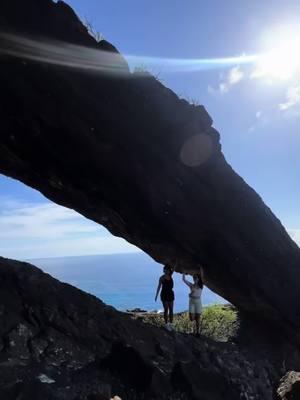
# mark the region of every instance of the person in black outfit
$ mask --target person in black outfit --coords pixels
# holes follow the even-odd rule
[[[172,330],[173,314],[174,294],[173,287],[174,285],[172,277],[173,271],[172,267],[170,265],[166,264],[163,269],[164,273],[159,279],[159,281],[156,293],[155,300],[156,301],[161,289],[161,296],[160,294],[161,299],[164,309],[164,317],[166,329]]]

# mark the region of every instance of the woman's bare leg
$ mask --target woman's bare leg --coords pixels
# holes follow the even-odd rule
[[[169,308],[169,319],[170,323],[173,323],[173,306],[174,302],[172,301],[170,302],[168,302]]]
[[[163,302],[164,314],[164,319],[166,325],[168,322],[168,302]]]
[[[195,314],[190,312],[189,314],[189,318],[192,323],[195,319]]]
[[[197,335],[200,334],[200,322],[201,314],[196,313],[195,315],[196,329],[196,333]]]
[[[189,317],[190,321],[194,321],[195,319],[195,314],[193,313],[189,313]]]

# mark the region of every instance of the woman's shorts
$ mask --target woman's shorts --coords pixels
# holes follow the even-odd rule
[[[171,292],[165,293],[161,293],[161,300],[163,303],[166,302],[173,302],[174,300],[174,293],[173,291]]]
[[[189,313],[192,314],[201,314],[202,312],[202,305],[201,298],[196,299],[192,298],[190,298],[189,301]]]

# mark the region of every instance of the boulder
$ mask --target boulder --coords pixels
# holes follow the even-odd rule
[[[281,380],[280,385],[277,391],[279,398],[283,400],[295,400],[300,399],[300,372],[292,371],[288,371]]]

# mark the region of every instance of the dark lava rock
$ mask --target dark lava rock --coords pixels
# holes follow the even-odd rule
[[[46,400],[65,400],[108,399],[115,394],[126,400],[145,399],[213,399],[232,400],[236,398],[271,400],[281,375],[281,367],[284,357],[290,358],[295,349],[280,351],[278,346],[271,351],[248,348],[239,349],[235,344],[214,342],[210,340],[167,331],[142,322],[127,314],[118,312],[95,297],[66,284],[61,283],[30,264],[0,258],[0,399],[11,400]],[[295,368],[295,363],[285,365],[290,369]]]
[[[37,189],[54,202],[72,208],[109,229],[112,234],[122,237],[141,248],[159,262],[178,262],[177,270],[196,271],[200,264],[204,265],[207,285],[239,308],[259,320],[259,324],[269,321],[282,326],[293,340],[299,340],[300,318],[299,288],[300,284],[300,252],[279,221],[256,193],[228,165],[221,151],[218,132],[212,127],[212,120],[203,106],[195,106],[178,97],[149,74],[130,73],[125,60],[109,42],[97,43],[89,34],[71,8],[62,1],[55,3],[50,0],[0,0],[0,31],[19,34],[11,39],[1,36],[0,45],[0,119],[0,172],[17,179]],[[23,41],[28,35],[43,56],[48,50],[47,42],[54,43],[69,56],[68,42],[77,56],[89,61],[88,55],[99,49],[99,66],[109,52],[112,57],[106,66],[106,70],[118,72],[109,74],[77,68],[69,68],[27,59],[26,53],[34,51],[34,44],[25,46]],[[20,53],[11,56],[11,49]]]
[[[144,310],[140,308],[133,308],[135,309],[130,309],[126,310],[126,312],[133,313],[147,313],[147,310]]]
[[[192,361],[193,362],[182,362],[175,365],[172,377],[173,383],[176,387],[189,393],[194,398],[205,400],[222,400],[227,397],[233,400],[239,400],[241,397],[241,393],[240,388],[233,383],[229,382],[226,378],[219,374],[205,369],[201,369],[197,363]]]
[[[300,372],[290,371],[280,380],[280,385],[277,392],[280,399],[285,400],[296,400],[300,399]]]

